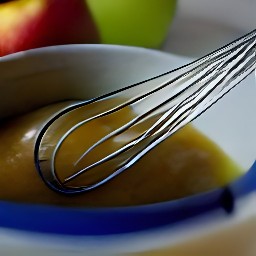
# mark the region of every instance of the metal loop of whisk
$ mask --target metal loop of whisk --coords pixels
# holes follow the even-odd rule
[[[223,47],[191,63],[169,72],[97,98],[87,101],[76,103],[59,112],[47,122],[40,132],[35,145],[35,164],[42,178],[51,189],[66,194],[72,194],[79,193],[93,189],[105,183],[133,165],[148,152],[185,125],[199,116],[256,69],[255,51],[256,47],[256,30],[253,31]],[[72,174],[62,180],[56,170],[56,156],[62,144],[76,129],[93,121],[110,116],[128,107],[144,109],[140,113],[105,136],[89,147],[76,162],[75,166],[101,145],[141,123],[154,117],[154,122],[149,124],[141,134],[127,141],[124,145],[96,161],[77,171],[72,170]],[[106,166],[111,169],[103,178],[86,185],[70,185],[69,183],[97,167],[107,163],[113,163]],[[79,110],[83,114],[75,118],[74,114]],[[57,127],[64,127],[59,133]]]

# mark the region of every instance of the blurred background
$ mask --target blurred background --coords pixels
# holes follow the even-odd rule
[[[168,0],[50,0],[0,0],[0,56],[24,50],[51,45],[95,43],[132,45],[158,49],[189,57],[198,57],[218,47],[255,28],[256,22],[255,12],[256,8],[256,0]]]
[[[256,0],[205,0],[178,0],[178,7],[166,41],[164,45],[164,50],[187,56],[198,57],[207,53],[231,41],[256,28],[256,17],[255,13],[256,7]]]

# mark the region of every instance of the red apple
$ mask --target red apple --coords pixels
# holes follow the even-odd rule
[[[63,44],[80,43],[95,43],[99,42],[99,38],[97,30],[90,13],[84,0],[16,0],[0,4],[0,56],[24,50],[46,46]]]

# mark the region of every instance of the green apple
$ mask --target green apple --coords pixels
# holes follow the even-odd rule
[[[100,34],[102,43],[111,44],[133,45],[156,48],[160,47],[165,38],[174,15],[176,7],[176,0],[86,0],[87,5],[91,11],[94,21]]]

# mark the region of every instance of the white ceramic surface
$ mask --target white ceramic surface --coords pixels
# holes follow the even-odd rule
[[[0,59],[0,113],[2,117],[6,115],[24,111],[37,106],[61,99],[70,98],[92,97],[104,92],[140,81],[171,69],[186,63],[188,60],[180,57],[146,49],[112,46],[83,45],[73,46],[53,47],[31,51],[10,56]],[[170,255],[171,252],[178,256],[193,255],[211,255],[254,256],[256,251],[252,236],[256,229],[256,220],[255,197],[254,193],[240,201],[237,212],[231,216],[227,216],[221,211],[217,211],[205,216],[199,217],[175,227],[164,227],[154,230],[129,234],[95,237],[78,237],[42,234],[25,232],[0,228],[0,255],[25,255],[49,256],[72,255],[122,255],[140,251],[155,250],[155,253],[142,255]],[[232,154],[239,157],[238,161],[245,166],[250,165],[255,159],[255,128],[256,120],[248,117],[256,109],[254,76],[244,82],[228,96],[223,99],[222,103],[211,109],[206,119],[202,117],[195,122],[197,126],[212,137]],[[246,127],[240,122],[233,124],[236,114],[250,124]],[[233,244],[240,244],[235,251]],[[218,248],[222,249],[223,254],[218,254]],[[231,151],[235,148],[239,149],[239,153]],[[169,247],[167,253],[163,251],[165,247]],[[221,108],[221,117],[219,113],[219,108]],[[244,234],[241,241],[240,234]],[[245,134],[242,128],[246,128]],[[241,128],[236,126],[242,124]],[[241,157],[241,146],[243,153]]]

